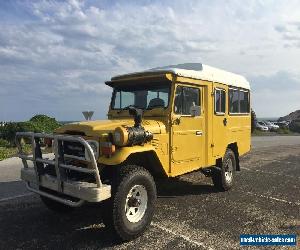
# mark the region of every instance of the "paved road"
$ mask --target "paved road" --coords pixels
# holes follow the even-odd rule
[[[0,201],[9,198],[16,196],[23,195],[27,193],[29,193],[25,188],[25,187],[24,183],[20,181],[20,172],[22,165],[21,160],[18,158],[14,157],[6,160],[0,161]]]
[[[16,159],[0,162],[1,175],[0,180],[0,249],[97,249],[101,248],[114,249],[161,249],[172,248],[195,249],[239,249],[239,235],[243,233],[286,234],[290,233],[300,235],[300,143],[296,143],[294,138],[288,144],[280,138],[276,142],[269,140],[269,144],[260,137],[253,138],[254,146],[252,152],[241,159],[242,172],[237,175],[235,186],[230,192],[218,192],[213,188],[210,179],[197,172],[157,184],[159,197],[153,222],[149,230],[141,237],[133,241],[121,244],[107,231],[101,222],[98,205],[83,207],[71,214],[62,217],[54,214],[43,206],[37,196],[27,194],[18,178],[20,165],[15,163]]]
[[[281,146],[296,145],[300,145],[300,136],[254,136],[256,137],[252,137],[252,148],[258,148],[274,146]]]

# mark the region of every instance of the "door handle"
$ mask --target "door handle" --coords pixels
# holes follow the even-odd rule
[[[224,118],[223,121],[224,126],[228,125],[227,124],[227,118]]]
[[[202,136],[203,134],[203,132],[201,131],[196,131],[196,136]]]

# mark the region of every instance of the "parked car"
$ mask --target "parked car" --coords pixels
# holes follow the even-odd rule
[[[267,126],[268,127],[270,131],[275,131],[279,129],[279,126],[275,124],[274,123],[269,121],[265,121],[264,123],[266,127]]]
[[[290,122],[288,121],[282,121],[280,122],[275,122],[274,124],[278,125],[280,128],[289,128],[289,126]]]
[[[269,131],[269,128],[266,126],[261,122],[257,122],[256,125],[256,129],[263,131]]]

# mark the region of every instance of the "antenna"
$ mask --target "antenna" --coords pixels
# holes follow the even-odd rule
[[[92,117],[94,113],[94,111],[82,111],[82,113],[84,116],[86,120],[91,120]]]

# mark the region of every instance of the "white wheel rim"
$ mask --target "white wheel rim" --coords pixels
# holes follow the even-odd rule
[[[227,183],[231,183],[232,182],[233,170],[233,164],[231,159],[228,159],[225,166],[225,179]]]
[[[143,217],[146,211],[147,207],[148,197],[146,188],[142,185],[134,185],[130,190],[126,198],[125,207],[125,213],[127,218],[130,222],[135,223],[141,220]]]

